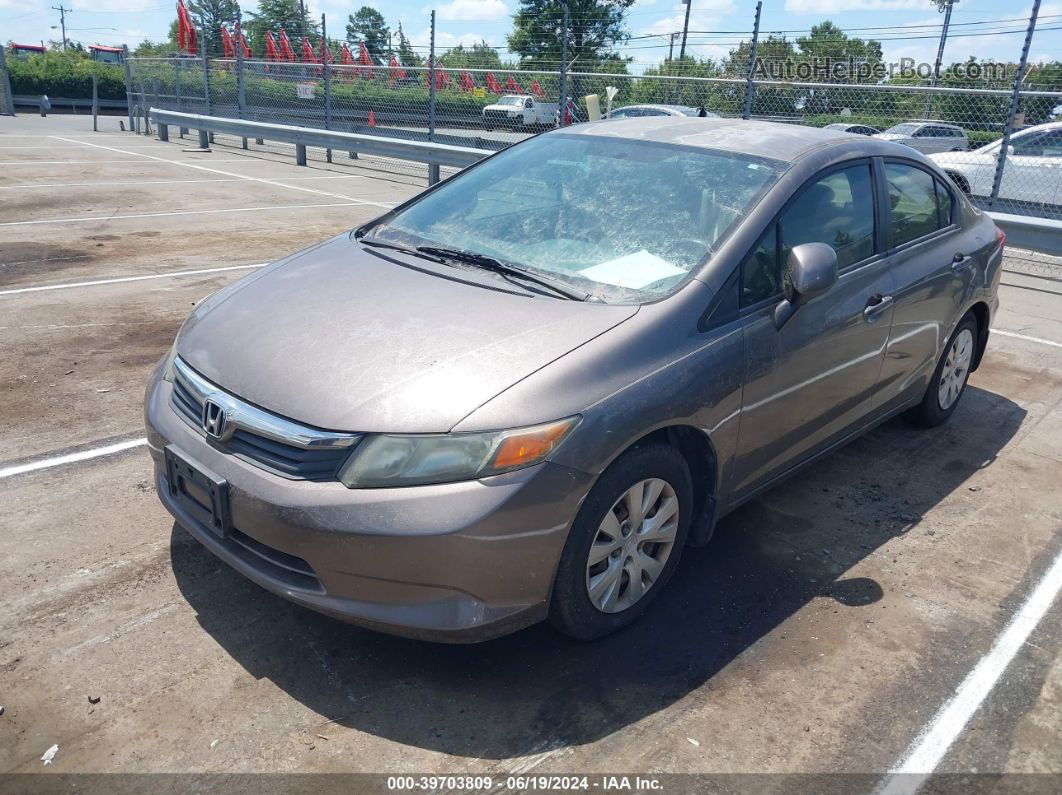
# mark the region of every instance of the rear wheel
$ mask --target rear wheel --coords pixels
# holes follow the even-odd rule
[[[586,641],[617,631],[635,621],[658,596],[677,566],[692,517],[692,485],[688,466],[679,451],[661,443],[632,448],[611,465],[594,486],[575,519],[558,568],[551,601],[549,621],[563,633]]]
[[[906,413],[907,417],[918,424],[928,427],[939,425],[948,419],[955,410],[964,391],[975,358],[978,333],[978,324],[975,317],[968,313],[961,321],[948,342],[921,403]]]

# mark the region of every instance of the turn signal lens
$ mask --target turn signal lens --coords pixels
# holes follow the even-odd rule
[[[500,441],[491,463],[494,470],[510,470],[542,460],[562,441],[575,424],[575,419],[565,419],[545,425],[511,432]]]

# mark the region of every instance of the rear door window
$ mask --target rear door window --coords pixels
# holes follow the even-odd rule
[[[943,196],[938,196],[937,180],[927,172],[916,167],[894,162],[885,164],[889,202],[892,245],[899,246],[932,233],[951,222],[951,195],[940,185]]]

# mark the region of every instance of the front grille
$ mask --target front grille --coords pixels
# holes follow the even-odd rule
[[[358,439],[357,435],[326,432],[297,424],[247,404],[215,387],[189,368],[178,359],[175,367],[171,404],[178,415],[199,432],[216,448],[287,478],[318,481],[334,480]],[[220,439],[207,437],[203,427],[204,402],[207,398],[224,403],[233,428]],[[255,431],[256,417],[259,424],[267,424],[274,429],[270,436]],[[277,429],[287,429],[292,442],[277,439]]]

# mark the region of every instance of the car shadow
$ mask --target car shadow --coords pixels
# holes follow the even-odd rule
[[[1026,411],[1002,396],[970,386],[951,421],[938,429],[920,431],[899,419],[888,422],[723,519],[709,547],[687,550],[674,579],[649,614],[629,629],[595,643],[576,643],[541,625],[499,640],[472,646],[450,646],[400,639],[356,628],[293,605],[257,587],[220,562],[175,524],[171,544],[172,566],[179,586],[201,625],[250,675],[266,678],[323,718],[401,743],[455,755],[505,759],[596,740],[669,706],[701,686],[814,598],[832,599],[837,610],[863,610],[883,597],[881,586],[872,578],[845,576],[847,571],[885,543],[912,530],[924,514],[981,469],[989,466],[1022,424]]]

